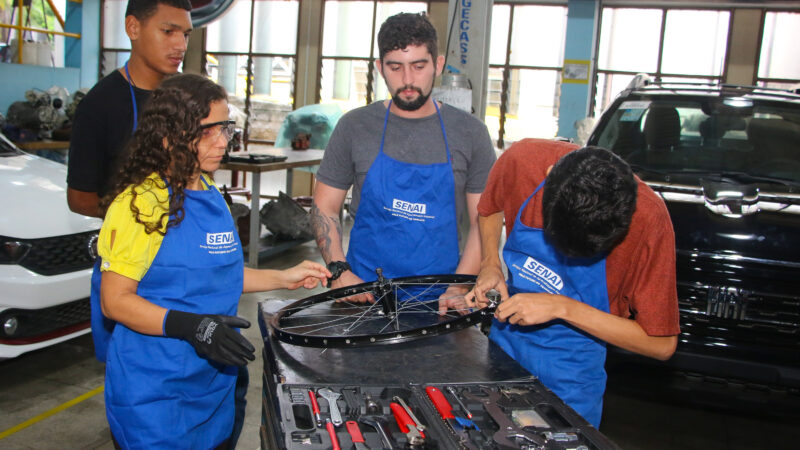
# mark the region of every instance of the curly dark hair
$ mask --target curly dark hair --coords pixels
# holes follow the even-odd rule
[[[386,53],[396,50],[405,48],[411,45],[425,45],[432,58],[435,65],[438,54],[438,46],[436,30],[424,13],[399,13],[388,18],[381,26],[378,35],[379,59],[383,60]]]
[[[149,174],[156,173],[172,187],[168,211],[155,218],[150,217],[148,212],[140,212],[135,205],[136,198],[139,194],[133,189],[130,207],[136,221],[144,226],[147,233],[159,232],[163,235],[169,227],[177,226],[183,219],[185,212],[183,208],[185,187],[200,169],[197,153],[197,144],[202,134],[200,121],[209,115],[212,103],[227,99],[226,90],[203,76],[191,74],[182,74],[166,78],[155,91],[144,109],[137,129],[126,149],[126,156],[110,190],[101,201],[101,208],[104,215],[113,200],[128,187],[141,185],[145,193],[154,189],[165,189],[164,185],[147,181]],[[163,220],[169,218],[166,227],[161,231]]]
[[[585,147],[564,155],[553,167],[546,179],[542,201],[545,238],[567,257],[582,258],[594,257],[609,251],[623,239],[628,231],[637,200],[637,183],[628,164],[610,151],[597,147]]]

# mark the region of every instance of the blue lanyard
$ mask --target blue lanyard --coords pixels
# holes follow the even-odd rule
[[[132,133],[135,132],[138,126],[138,110],[137,103],[134,92],[133,86],[131,82],[131,79],[128,68],[128,62],[126,62],[125,67],[125,71],[127,76],[127,80],[129,85],[130,93],[133,106],[133,124]]]

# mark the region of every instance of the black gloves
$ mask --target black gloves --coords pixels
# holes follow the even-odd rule
[[[250,328],[250,322],[240,317],[220,315],[203,315],[174,310],[168,310],[164,325],[164,332],[166,336],[185,340],[191,344],[199,355],[207,357],[216,362],[227,365],[242,366],[246,365],[248,360],[253,361],[255,348],[246,338],[232,328]]]

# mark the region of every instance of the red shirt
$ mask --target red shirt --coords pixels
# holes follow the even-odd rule
[[[637,202],[629,230],[624,240],[611,251],[606,261],[606,274],[611,314],[636,320],[647,334],[653,336],[668,336],[680,334],[677,298],[674,233],[666,206],[660,197],[638,178]],[[538,139],[526,139],[516,143],[504,152],[491,170],[486,188],[481,197],[477,210],[482,217],[501,212],[505,213],[506,235],[510,235],[517,212],[526,199],[545,178],[548,168],[553,165],[565,154],[579,147],[570,143]],[[540,191],[529,203],[521,218],[523,225],[538,228],[543,228],[543,217]]]

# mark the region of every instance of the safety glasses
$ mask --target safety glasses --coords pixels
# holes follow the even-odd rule
[[[222,134],[225,137],[226,141],[230,141],[235,132],[235,121],[228,120],[200,125],[203,138],[216,139]]]

